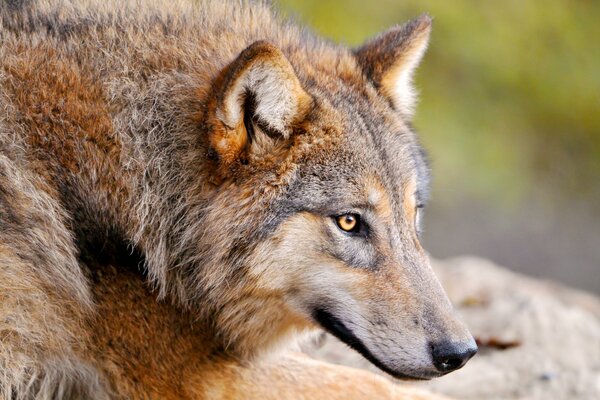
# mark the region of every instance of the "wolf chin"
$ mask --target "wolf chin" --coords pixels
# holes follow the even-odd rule
[[[419,239],[420,214],[427,199],[428,166],[411,124],[416,97],[410,80],[427,47],[432,21],[427,15],[391,29],[355,49],[338,46],[278,17],[267,4],[235,1],[6,0],[0,6],[0,398],[269,398],[264,387],[280,390],[275,398],[365,398],[359,393],[387,398],[402,389],[370,374],[298,358],[273,359],[273,351],[320,326],[351,346],[386,373],[398,378],[429,379],[460,368],[476,351],[474,340],[457,317],[433,273]]]

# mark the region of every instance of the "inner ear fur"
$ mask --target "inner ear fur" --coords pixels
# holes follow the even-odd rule
[[[416,100],[416,93],[412,85],[412,79],[416,68],[419,64],[427,48],[431,30],[432,19],[427,15],[423,15],[403,25],[394,27],[364,44],[353,52],[365,75],[384,96],[388,98],[396,109],[408,116],[412,116]]]
[[[302,87],[291,64],[279,48],[265,41],[258,41],[248,47],[227,67],[222,71],[215,83],[216,99],[214,114],[220,126],[215,126],[210,138],[211,146],[219,156],[222,162],[228,163],[237,159],[244,150],[249,149],[255,124],[273,140],[280,138],[289,139],[294,126],[305,118],[312,106],[312,98]]]

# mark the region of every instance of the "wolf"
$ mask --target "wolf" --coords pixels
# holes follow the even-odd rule
[[[355,50],[329,42],[280,16],[262,1],[10,0],[0,3],[0,397],[8,399],[143,398],[366,398],[413,397],[374,375],[296,358],[276,358],[277,351],[320,327],[338,337],[384,371],[395,378],[431,379],[462,367],[478,350],[471,335],[456,315],[430,267],[420,240],[420,220],[428,195],[429,172],[425,156],[411,124],[416,98],[411,79],[426,50],[432,22],[426,15],[386,31]],[[115,254],[125,254],[134,261],[114,262]]]

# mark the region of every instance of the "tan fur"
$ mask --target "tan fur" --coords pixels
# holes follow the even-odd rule
[[[413,114],[417,95],[412,86],[412,77],[427,48],[431,29],[431,17],[424,15],[408,24],[388,31],[366,44],[357,51],[357,55],[363,64],[367,64],[374,80],[384,95],[390,99],[399,110],[409,116]],[[406,38],[402,42],[402,46],[397,46],[398,38]]]
[[[443,400],[442,396],[393,384],[386,380],[369,372],[318,362],[300,354],[290,353],[251,362],[242,362],[230,357],[215,345],[207,328],[192,315],[164,302],[156,302],[155,296],[139,276],[122,265],[116,266],[96,266],[92,286],[97,305],[97,316],[88,322],[91,338],[85,356],[93,359],[98,369],[104,372],[119,398],[186,399],[258,400],[281,399],[364,399]]]
[[[329,317],[356,337],[346,340],[395,377],[430,378],[444,373],[432,363],[434,343],[459,342],[473,354],[474,341],[453,310],[430,268],[414,227],[416,197],[426,198],[427,166],[408,118],[414,103],[410,88],[392,93],[389,89],[399,75],[407,83],[426,46],[431,21],[426,17],[392,30],[355,51],[329,43],[276,16],[267,4],[250,2],[135,0],[12,0],[0,4],[0,397],[12,399],[89,398],[209,398],[222,389],[224,397],[268,397],[260,386],[270,378],[285,397],[313,398],[316,383],[323,383],[322,398],[335,398],[341,382],[348,382],[347,397],[363,397],[365,390],[385,396],[399,389],[371,375],[293,358],[277,361],[268,357],[320,324]],[[335,215],[361,212],[370,229],[357,236],[346,235],[335,226]],[[117,262],[118,269],[105,269],[106,262],[128,253],[139,268],[134,275]],[[228,383],[226,390],[210,384]]]

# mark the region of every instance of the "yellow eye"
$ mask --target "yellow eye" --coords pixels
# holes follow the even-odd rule
[[[360,227],[360,219],[359,215],[355,214],[344,214],[336,217],[336,223],[340,229],[346,232],[357,232]]]

